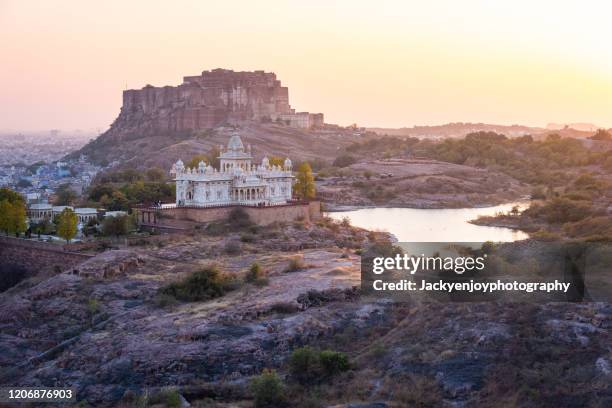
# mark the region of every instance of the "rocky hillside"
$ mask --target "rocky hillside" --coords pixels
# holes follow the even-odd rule
[[[188,236],[153,236],[124,250],[106,251],[76,269],[48,278],[26,280],[0,295],[0,385],[75,386],[80,406],[186,406],[171,402],[171,398],[189,401],[192,407],[254,407],[250,379],[266,368],[275,368],[286,384],[286,399],[293,404],[267,405],[277,407],[400,407],[523,406],[528,407],[609,406],[612,401],[610,339],[612,309],[609,303],[574,304],[482,303],[394,303],[386,299],[365,297],[355,287],[360,281],[359,247],[377,238],[373,234],[342,224],[326,221],[313,225],[298,223],[250,231],[232,231],[216,236],[200,230]],[[242,279],[255,261],[267,272],[264,284],[245,283],[219,298],[195,301],[176,301],[160,295],[159,289],[214,262],[223,273]],[[305,345],[344,353],[350,360],[348,372],[303,384],[291,376],[290,353]],[[530,259],[531,252],[516,258]]]
[[[330,130],[309,130],[274,124],[265,124],[252,121],[241,121],[234,124],[201,131],[172,131],[138,130],[137,124],[127,123],[115,124],[106,132],[76,152],[72,153],[69,157],[77,157],[81,154],[85,154],[94,162],[105,165],[115,163],[122,167],[150,168],[156,166],[167,169],[179,158],[187,160],[197,154],[205,154],[215,147],[226,144],[232,134],[237,132],[245,144],[251,144],[256,160],[266,155],[288,156],[295,160],[305,160],[322,159],[332,163],[340,150],[361,138],[357,135],[339,128]]]
[[[347,176],[329,177],[320,180],[318,184],[318,193],[326,203],[327,209],[342,209],[356,207],[382,206],[388,207],[437,208],[464,208],[480,206],[495,205],[528,197],[530,193],[529,186],[499,172],[427,159],[395,159],[364,160],[346,168]]]

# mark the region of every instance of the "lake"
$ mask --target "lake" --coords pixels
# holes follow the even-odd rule
[[[501,242],[509,242],[528,238],[527,234],[523,232],[506,228],[473,225],[468,222],[475,219],[481,215],[494,215],[499,212],[508,212],[514,205],[518,205],[522,210],[528,206],[528,202],[514,202],[491,207],[455,209],[424,209],[402,208],[371,208],[327,213],[331,218],[340,220],[348,216],[352,225],[370,230],[386,231],[391,233],[401,242],[482,242],[486,241]]]

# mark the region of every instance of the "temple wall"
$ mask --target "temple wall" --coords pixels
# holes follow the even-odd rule
[[[167,208],[162,210],[148,209],[142,209],[138,210],[140,213],[138,219],[143,225],[175,228],[182,229],[190,229],[199,224],[204,224],[209,222],[227,219],[230,213],[236,206],[225,206],[223,207],[200,208],[194,207],[185,207]],[[321,206],[319,201],[313,201],[306,203],[301,203],[263,207],[257,207],[241,206],[249,216],[251,221],[259,225],[267,225],[277,221],[282,222],[290,222],[300,219],[310,222],[317,220],[321,217]]]

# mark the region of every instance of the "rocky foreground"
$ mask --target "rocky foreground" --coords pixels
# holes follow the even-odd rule
[[[538,305],[481,303],[467,304],[401,304],[359,296],[360,264],[359,249],[382,237],[327,220],[314,225],[296,224],[270,227],[253,233],[230,231],[217,235],[204,231],[186,235],[151,237],[124,249],[105,251],[75,269],[43,280],[29,279],[0,295],[0,365],[3,385],[74,386],[82,406],[165,406],[163,400],[156,405],[154,396],[171,387],[179,392],[183,406],[220,407],[253,407],[249,380],[266,368],[275,368],[287,381],[288,406],[304,407],[511,406],[609,406],[612,399],[612,305],[603,303]],[[229,275],[244,276],[255,261],[267,272],[267,285],[243,284],[223,297],[203,302],[177,302],[159,295],[159,289],[212,262]],[[287,373],[287,360],[292,350],[303,345],[346,352],[352,369],[333,378],[308,385],[294,383]]]

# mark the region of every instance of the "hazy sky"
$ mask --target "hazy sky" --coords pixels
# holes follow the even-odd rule
[[[612,127],[612,3],[604,1],[372,1],[149,1],[54,1],[0,0],[0,129],[106,128],[119,113],[122,89],[147,85],[178,85],[184,76],[215,68],[274,71],[283,84],[289,87],[291,105],[297,109],[324,113],[329,123],[395,127],[462,121],[538,125],[554,122],[591,122],[601,126]]]

